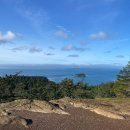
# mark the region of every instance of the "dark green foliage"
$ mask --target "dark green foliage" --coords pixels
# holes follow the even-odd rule
[[[129,87],[130,87],[130,62],[128,62],[128,64],[121,70],[117,76],[117,79],[121,85],[125,86],[125,85]]]
[[[73,81],[74,80],[68,79],[67,78],[63,80],[59,85],[59,90],[61,97],[66,97],[64,96],[71,97],[72,96],[73,86],[74,86]]]
[[[106,98],[117,97],[123,98],[121,97],[130,97],[130,62],[128,62],[128,64],[121,70],[117,76],[117,81],[108,83],[102,84],[98,86],[94,87],[93,91],[95,95],[95,97],[102,97]]]
[[[119,93],[121,94],[122,93],[124,95],[130,96],[130,62],[128,62],[128,64],[121,70],[117,76],[117,83],[116,83],[118,86],[116,90],[116,91],[120,92],[118,91],[123,91]]]
[[[118,97],[122,97],[120,98],[125,97],[129,97],[129,91],[127,91],[128,89],[128,87],[120,85],[120,84],[117,80],[114,85],[114,92],[117,98]]]
[[[88,85],[83,83],[80,83],[74,84],[73,81],[74,80],[68,79],[67,78],[63,80],[59,85],[60,95],[61,97],[60,98],[64,97],[79,98],[94,98],[93,94],[91,93],[92,91],[91,92],[91,87],[88,87]]]
[[[35,76],[19,76],[18,74],[14,75],[7,75],[4,77],[0,77],[0,102],[13,101],[11,100],[20,99],[28,99],[32,100],[36,99],[41,100],[45,100],[49,101],[50,100],[57,99],[65,97],[76,98],[96,98],[100,97],[105,98],[124,97],[129,97],[130,95],[130,61],[127,66],[122,69],[119,74],[118,77],[117,81],[113,82],[106,83],[96,86],[91,86],[87,84],[83,83],[83,81],[81,81],[76,84],[73,83],[73,80],[67,78],[62,81],[58,84],[49,80],[45,77]],[[85,75],[83,74],[78,74],[77,76],[82,79],[83,78],[85,78]]]
[[[109,83],[106,83],[99,85],[95,87],[93,87],[93,92],[95,97],[100,98],[100,97],[105,98],[117,97],[116,96],[116,95],[114,91],[114,84],[116,83],[112,82],[107,82]]]
[[[18,99],[23,98],[27,98],[32,100],[33,99],[39,99],[50,100],[54,98],[55,98],[55,94],[56,88],[55,90],[56,84],[54,82],[50,81],[45,77],[26,76],[11,75],[9,76],[6,75],[5,77],[0,77],[0,97],[1,101],[8,100]]]
[[[64,79],[61,83],[57,84],[53,82],[48,80],[46,77],[34,76],[18,76],[17,74],[15,75],[7,75],[4,77],[0,77],[0,98],[1,102],[10,101],[17,99],[27,99],[34,100],[32,99],[45,100],[50,100],[62,98],[68,96],[66,97],[77,98],[93,98],[91,95],[89,90],[87,90],[87,86],[85,84],[81,84],[81,83],[76,85],[72,82],[74,81],[70,79]]]

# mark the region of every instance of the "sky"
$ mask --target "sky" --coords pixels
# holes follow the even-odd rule
[[[0,65],[9,64],[46,64],[83,65],[104,65],[126,65],[130,59],[130,0],[0,0]]]

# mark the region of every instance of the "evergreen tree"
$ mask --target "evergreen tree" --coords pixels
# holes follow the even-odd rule
[[[126,94],[130,95],[130,60],[127,65],[121,70],[117,76],[117,81],[119,85],[119,87],[124,87],[126,91]]]

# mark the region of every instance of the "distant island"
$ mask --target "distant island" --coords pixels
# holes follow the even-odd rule
[[[78,126],[81,125],[81,128],[84,129],[88,128],[91,130],[100,128],[97,126],[85,126],[92,123],[96,124],[93,119],[97,119],[104,120],[109,120],[109,126],[111,121],[116,123],[112,125],[112,130],[115,130],[115,124],[117,125],[116,127],[124,130],[124,126],[120,125],[119,120],[124,120],[125,123],[130,117],[129,109],[130,85],[130,61],[119,73],[117,76],[117,80],[113,82],[110,82],[94,86],[89,85],[83,82],[83,79],[87,76],[83,73],[81,73],[74,75],[81,79],[75,84],[72,79],[68,79],[66,78],[62,81],[60,83],[56,83],[47,79],[46,77],[40,76],[23,76],[18,73],[14,75],[7,75],[0,77],[0,130],[16,130],[19,125],[19,128],[24,127],[23,129],[29,129],[29,130],[34,128],[36,130],[39,126],[39,130],[45,128],[49,130],[52,129],[57,129],[57,127],[63,129],[61,124],[55,125],[50,125],[50,121],[56,123],[53,119],[57,120],[59,123],[59,119],[64,122],[65,120],[69,122],[69,125],[64,127],[73,130],[79,130]],[[75,122],[75,119],[81,123],[76,122],[76,128],[74,128],[70,125],[70,122]],[[103,123],[97,121],[102,128],[107,129],[107,125],[104,125],[105,122]],[[87,124],[82,122],[86,119],[86,115],[88,119]],[[42,124],[38,125],[39,122],[43,122],[44,126]],[[128,123],[126,126],[126,130],[127,130]],[[48,115],[43,113],[50,113]],[[52,113],[58,114],[57,116]],[[59,115],[63,115],[58,117],[57,119],[58,115]]]
[[[72,79],[70,79],[66,78],[59,83],[54,83],[56,82],[51,81],[45,77],[41,76],[25,76],[19,75],[19,72],[14,75],[7,75],[0,77],[0,102],[5,102],[12,101],[18,99],[28,99],[33,100],[35,99],[40,100],[44,100],[48,101],[54,99],[59,99],[64,97],[77,98],[84,98],[82,99],[88,98],[93,99],[98,97],[105,98],[127,97],[129,97],[130,95],[129,87],[130,81],[129,76],[130,70],[130,61],[119,73],[117,76],[117,80],[113,82],[109,82],[98,85],[90,85],[83,82],[86,75],[83,73],[79,73],[74,75],[79,79],[77,83],[74,83]]]

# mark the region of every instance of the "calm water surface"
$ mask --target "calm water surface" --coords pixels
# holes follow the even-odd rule
[[[60,82],[61,81],[65,78],[70,78],[74,80],[75,81],[81,80],[77,78],[74,75],[78,73],[85,73],[86,75],[86,77],[84,81],[87,83],[91,84],[92,85],[100,84],[100,83],[112,81],[116,80],[116,76],[118,73],[120,69],[118,68],[58,68],[54,69],[56,68],[46,69],[24,69],[20,68],[22,69],[0,69],[0,75],[3,76],[6,74],[15,74],[17,72],[21,71],[21,75],[36,76],[45,76],[49,79],[56,82]]]

